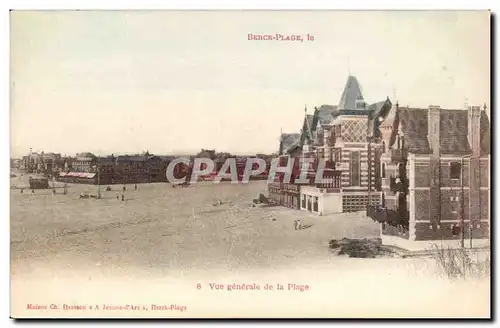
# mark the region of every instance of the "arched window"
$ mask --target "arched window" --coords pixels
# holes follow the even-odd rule
[[[384,140],[382,143],[382,153],[385,153],[386,151],[386,145]]]
[[[382,178],[385,178],[386,177],[385,172],[385,163],[382,163],[381,174]]]

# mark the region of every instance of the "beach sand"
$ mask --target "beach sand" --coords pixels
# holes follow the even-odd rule
[[[112,186],[112,192],[102,192],[104,199],[77,199],[83,190],[96,190],[96,186],[71,185],[68,195],[52,195],[50,190],[37,190],[35,195],[11,190],[11,312],[13,317],[138,317],[404,317],[489,316],[489,281],[455,281],[439,276],[434,259],[425,258],[392,258],[358,259],[335,255],[327,248],[330,238],[378,236],[380,227],[362,213],[349,213],[325,216],[279,207],[252,207],[252,199],[265,192],[265,181],[245,185],[201,183],[189,188],[173,188],[168,184],[140,184],[137,191],[128,186],[124,202],[116,199],[116,192],[121,192],[121,185]],[[228,290],[233,285],[245,284],[260,289]],[[310,228],[295,231],[293,222],[297,219]],[[40,310],[27,309],[29,304],[47,306]],[[68,309],[70,305],[80,305],[86,309]],[[127,304],[128,308],[112,310]],[[265,289],[266,283],[274,289]]]

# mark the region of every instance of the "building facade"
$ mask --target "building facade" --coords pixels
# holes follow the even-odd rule
[[[403,246],[410,241],[447,240],[489,240],[490,226],[490,125],[487,114],[477,106],[469,107],[465,110],[450,110],[431,105],[428,109],[402,108],[395,105],[380,127],[383,137],[383,149],[381,157],[382,194],[381,205],[378,209],[370,208],[369,215],[381,223],[381,231],[384,243]]]
[[[115,177],[116,183],[138,183],[161,182],[166,182],[166,171],[167,163],[161,157],[147,154],[148,155],[135,155],[131,156],[127,155],[123,156],[116,156]]]
[[[299,136],[283,135],[282,140],[292,140],[288,146],[282,141],[280,145],[280,154],[301,158],[305,164],[306,158],[314,158],[316,163],[323,159],[326,168],[322,180],[316,185],[300,186],[300,209],[319,214],[327,214],[339,212],[346,212],[365,211],[368,204],[378,204],[380,200],[380,192],[381,184],[378,172],[381,142],[381,136],[379,132],[379,124],[388,113],[392,105],[389,99],[369,105],[365,102],[359,83],[355,77],[349,75],[338,106],[324,105],[317,107],[312,115],[306,113]],[[270,186],[269,195],[274,198],[278,192],[284,193],[274,186]]]
[[[92,172],[96,172],[97,158],[94,154],[88,152],[85,152],[81,153],[77,153],[75,157],[72,159],[71,166],[71,171],[74,172],[85,172],[89,173]]]

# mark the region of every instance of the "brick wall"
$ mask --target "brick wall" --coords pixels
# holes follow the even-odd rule
[[[430,181],[430,169],[428,163],[419,163],[415,165],[415,187],[429,187]]]
[[[460,232],[458,229],[454,234],[452,227],[453,223],[443,223],[439,225],[439,230],[437,225],[433,225],[432,228],[429,223],[424,223],[418,222],[415,223],[416,235],[416,240],[454,240],[452,239],[459,240],[461,239]],[[473,239],[477,239],[488,238],[488,234],[489,226],[487,223],[481,223],[479,227],[474,226],[472,230],[472,235]],[[466,221],[464,235],[464,239],[469,239],[469,227]]]
[[[488,162],[484,160],[481,160],[480,167],[480,186],[483,187],[488,187],[489,185],[490,174],[488,164]]]
[[[459,190],[441,190],[441,220],[460,220],[460,209],[461,203],[460,199],[461,191]],[[415,220],[420,221],[424,220],[429,222],[429,192],[426,190],[415,190]],[[464,219],[468,220],[469,215],[467,210],[469,202],[468,195],[468,190],[464,190]],[[487,198],[487,193],[485,197]],[[458,196],[458,201],[456,200]]]
[[[414,191],[415,195],[415,220],[429,220],[429,191],[427,190],[416,190]]]
[[[441,220],[459,220],[461,211],[461,190],[441,190]],[[464,190],[463,196],[464,212],[464,219],[468,220],[469,215],[468,214],[467,207],[469,203],[468,194],[468,190]]]
[[[456,187],[460,186],[460,179],[450,179],[450,162],[456,162],[460,163],[460,160],[448,160],[441,157],[440,170],[440,180],[441,186],[446,187]],[[430,184],[430,171],[429,164],[425,162],[418,162],[415,166],[415,187],[428,187]],[[469,165],[466,159],[463,168],[463,185],[468,187],[469,183]],[[483,167],[487,170],[487,165]]]
[[[456,163],[460,163],[460,160],[454,160],[446,161],[442,160],[441,165],[441,186],[446,187],[457,187],[461,186],[461,179],[450,179],[450,164],[454,162]],[[463,185],[468,187],[469,183],[469,174],[468,163],[464,161],[464,164],[461,170],[463,174]]]
[[[481,206],[480,215],[480,220],[483,221],[488,221],[490,220],[489,213],[489,205],[490,207],[489,200],[489,195],[490,191],[488,190],[481,190],[480,199]]]

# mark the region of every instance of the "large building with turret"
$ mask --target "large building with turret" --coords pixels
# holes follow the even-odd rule
[[[281,167],[292,158],[305,165],[308,158],[314,158],[312,172],[322,158],[326,168],[321,181],[298,184],[285,182],[281,173],[268,187],[269,198],[274,203],[322,215],[344,212],[366,211],[367,215],[381,224],[381,235],[384,243],[405,247],[419,241],[440,240],[452,241],[469,240],[469,244],[488,240],[490,231],[490,123],[486,111],[475,105],[464,109],[442,109],[436,105],[425,109],[401,107],[388,99],[369,104],[365,101],[359,83],[355,77],[349,76],[338,105],[325,105],[316,107],[313,114],[306,113],[299,133],[282,134],[279,147]]]
[[[298,207],[302,210],[308,211],[322,215],[339,212],[351,212],[365,210],[368,204],[378,204],[380,200],[380,185],[379,164],[381,141],[381,136],[378,129],[378,124],[388,113],[392,105],[389,99],[369,104],[364,99],[359,82],[354,76],[349,76],[339,101],[338,105],[324,105],[316,107],[313,114],[305,114],[300,134],[290,134],[282,135],[280,146],[280,155],[302,159],[304,163],[307,158],[313,158],[318,162],[324,159],[326,168],[322,183],[306,185],[300,185],[300,201]],[[279,195],[284,195],[286,201],[280,201],[283,205],[287,205],[288,186],[283,186],[285,190],[280,190],[275,183],[269,187],[271,199],[279,199]]]

